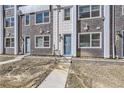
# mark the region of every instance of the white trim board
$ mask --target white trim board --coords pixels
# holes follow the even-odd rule
[[[104,25],[104,58],[110,58],[110,5],[105,5],[104,8],[104,18],[105,16]]]

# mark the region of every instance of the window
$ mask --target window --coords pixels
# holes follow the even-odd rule
[[[36,36],[36,43],[35,47],[38,48],[49,48],[50,46],[50,37],[48,36]]]
[[[44,47],[49,47],[49,37],[48,36],[44,36]]]
[[[4,7],[7,11],[7,9],[11,9],[15,6],[13,5],[5,5]]]
[[[30,19],[29,15],[25,15],[25,24],[26,26],[29,25],[30,21]]]
[[[5,27],[13,27],[14,25],[14,17],[6,17],[5,20]]]
[[[80,18],[89,18],[90,16],[90,6],[80,6],[79,9],[79,14]]]
[[[83,34],[79,34],[79,47],[82,48],[100,48],[101,46],[101,33],[81,33]]]
[[[44,12],[44,22],[49,22],[49,12]]]
[[[13,38],[9,37],[11,38],[6,38],[6,47],[14,47],[14,38]]]
[[[96,34],[92,34],[92,40],[91,38],[92,42],[92,47],[99,47],[100,45],[100,34],[98,33]]]
[[[85,5],[83,6],[79,6],[79,18],[88,18],[99,17],[100,15],[100,5]]]
[[[81,35],[80,36],[80,47],[90,47],[90,34],[83,34]]]
[[[36,47],[43,47],[43,37],[36,37]]]
[[[43,23],[43,13],[37,13],[36,16],[36,23]]]
[[[10,18],[6,18],[5,21],[6,27],[10,27],[11,26],[10,23]]]
[[[70,8],[66,8],[65,10],[64,8],[64,20],[70,20]]]
[[[12,27],[13,25],[14,27],[14,17],[11,17],[10,21],[11,20],[11,22],[10,22]]]
[[[45,12],[36,13],[36,24],[41,23],[48,23],[49,21],[49,11],[43,11]]]
[[[91,8],[91,17],[96,17],[100,16],[100,6],[98,5],[92,5]]]

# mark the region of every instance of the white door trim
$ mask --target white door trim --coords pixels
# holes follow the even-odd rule
[[[30,40],[30,36],[28,34],[26,37],[25,35],[24,42],[24,54],[27,54],[26,51],[26,39],[28,36]],[[29,54],[31,54],[31,39],[30,42],[30,53]]]

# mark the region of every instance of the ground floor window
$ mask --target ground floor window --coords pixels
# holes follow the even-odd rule
[[[7,37],[6,40],[6,44],[5,42],[6,46],[6,47],[10,48],[14,47],[14,38],[12,37]]]
[[[79,41],[79,48],[101,48],[101,33],[99,32],[100,33],[96,32],[97,33],[93,32],[92,33],[86,32],[88,33],[79,33],[79,39],[78,37]]]
[[[49,48],[50,46],[50,36],[45,36],[39,35],[41,36],[36,36],[35,43],[35,47],[38,48]]]

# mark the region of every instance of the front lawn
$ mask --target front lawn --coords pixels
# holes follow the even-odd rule
[[[0,66],[0,87],[3,88],[22,88],[37,87],[46,77],[54,68],[55,66],[55,60],[53,58],[39,57],[33,57],[29,56],[31,57],[27,57],[20,61],[12,63],[1,65]]]
[[[117,63],[103,62],[99,62],[85,61],[73,60],[73,61],[71,65],[69,73],[68,78],[66,85],[66,87],[71,88],[117,88],[121,87],[124,88],[124,63]]]

